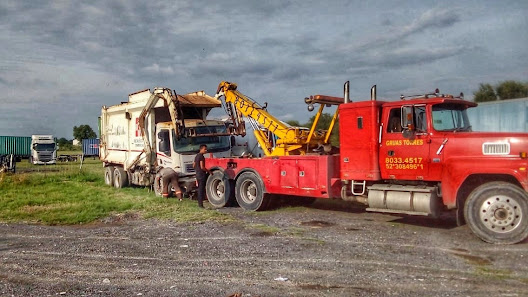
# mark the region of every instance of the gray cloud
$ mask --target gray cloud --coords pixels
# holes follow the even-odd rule
[[[0,84],[5,90],[0,96],[1,109],[12,114],[31,115],[7,121],[0,117],[0,135],[17,130],[30,135],[35,126],[28,120],[42,117],[42,125],[50,125],[57,135],[71,138],[72,126],[87,123],[95,126],[101,105],[111,105],[125,100],[128,93],[156,86],[167,86],[181,93],[204,89],[211,94],[222,79],[239,83],[239,88],[252,97],[268,101],[272,111],[285,118],[296,118],[303,123],[308,115],[301,99],[315,92],[341,96],[343,81],[350,79],[354,98],[368,97],[368,90],[372,84],[378,83],[380,97],[395,98],[401,93],[438,87],[471,93],[478,83],[496,79],[518,79],[528,68],[526,57],[528,42],[522,41],[528,7],[515,2],[500,3],[488,2],[477,9],[459,1],[447,1],[440,10],[434,1],[412,2],[400,1],[396,2],[372,1],[358,3],[346,1],[329,2],[311,1],[151,1],[108,1],[97,0],[88,2],[64,1],[3,1],[0,5],[0,56]],[[498,46],[496,39],[508,47]]]

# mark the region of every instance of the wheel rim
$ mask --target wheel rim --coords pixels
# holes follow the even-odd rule
[[[486,199],[483,203],[480,209],[480,220],[486,228],[494,232],[501,233],[507,233],[517,228],[522,220],[522,213],[520,204],[514,199],[508,196],[498,195]]]
[[[223,181],[219,180],[220,179],[215,179],[212,183],[213,194],[214,194],[217,196],[214,198],[218,199],[222,199],[220,198],[224,197],[225,191],[225,187]]]
[[[120,175],[118,174],[117,173],[114,177],[114,185],[115,187],[119,187],[120,185]]]
[[[111,185],[111,178],[110,178],[111,176],[109,172],[107,170],[105,173],[105,181],[107,185]]]
[[[253,181],[249,180],[245,180],[241,185],[240,195],[242,199],[245,203],[250,204],[254,202],[257,198],[257,187]]]

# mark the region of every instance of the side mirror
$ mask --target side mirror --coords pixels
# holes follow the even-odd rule
[[[402,116],[401,119],[401,125],[403,130],[408,130],[413,131],[415,130],[414,121],[414,116],[413,107],[411,106],[402,106],[401,111]]]
[[[414,138],[416,129],[414,123],[414,113],[413,106],[403,106],[401,108],[401,112],[402,116],[401,118],[402,134],[404,138]]]

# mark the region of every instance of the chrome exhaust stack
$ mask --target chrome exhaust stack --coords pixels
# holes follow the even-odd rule
[[[344,88],[344,101],[345,105],[346,103],[350,103],[350,93],[349,86],[350,82],[348,80],[346,83],[345,81]]]

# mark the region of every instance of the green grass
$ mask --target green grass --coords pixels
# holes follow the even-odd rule
[[[477,275],[481,275],[486,277],[501,280],[503,280],[512,278],[512,272],[508,270],[495,269],[493,268],[483,266],[480,266],[476,267],[476,273]]]
[[[187,200],[180,202],[175,199],[164,199],[156,196],[148,188],[140,187],[132,187],[120,189],[115,189],[104,184],[103,175],[104,169],[99,161],[88,157],[80,170],[80,162],[59,163],[55,165],[43,166],[32,165],[25,161],[17,163],[17,174],[0,174],[0,222],[16,222],[37,223],[53,225],[58,224],[76,224],[92,222],[113,215],[134,212],[145,218],[152,218],[167,219],[181,222],[214,220],[219,221],[229,221],[232,217],[215,211],[205,211],[198,208],[196,202]]]
[[[250,224],[246,227],[257,230],[261,232],[271,234],[275,234],[281,232],[281,229],[276,227],[271,226],[264,224]]]

